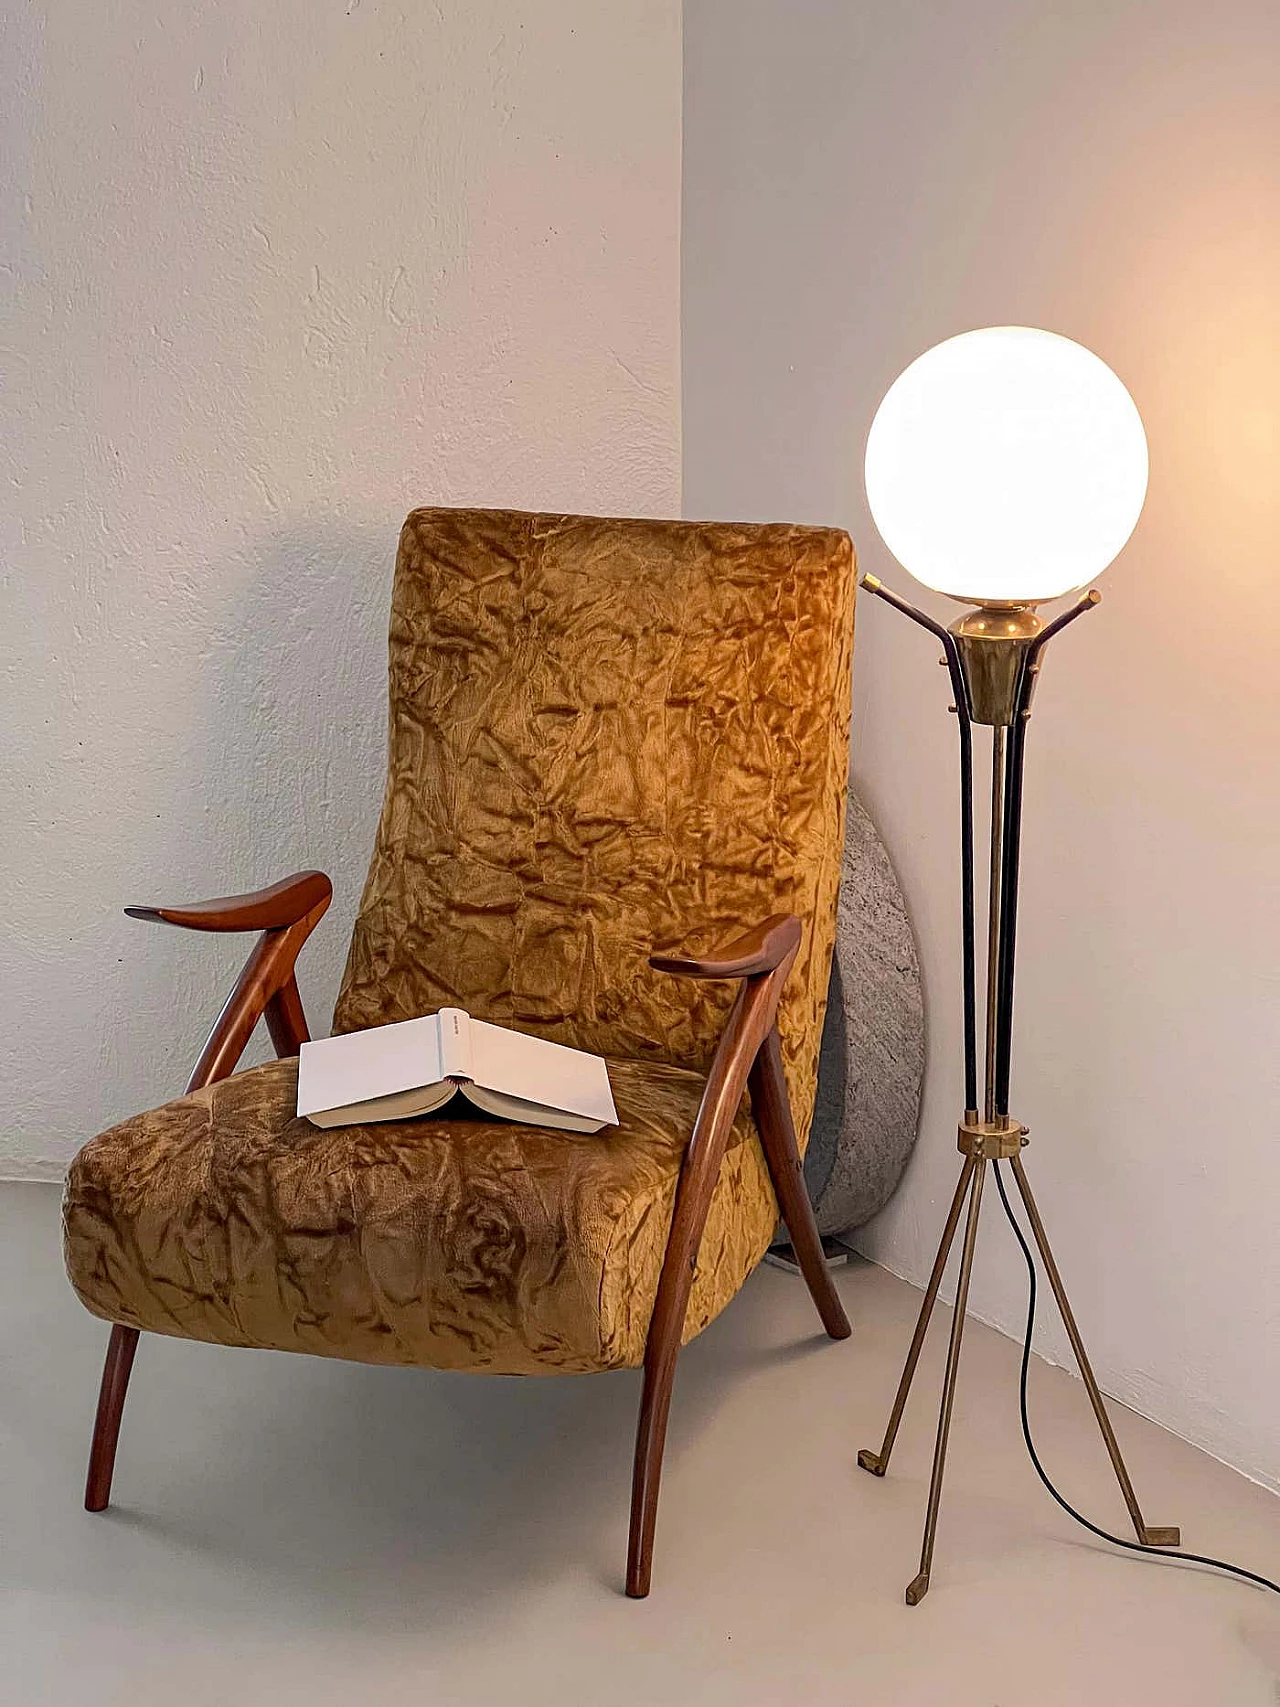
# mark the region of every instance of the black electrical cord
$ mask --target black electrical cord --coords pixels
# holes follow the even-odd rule
[[[1029,1281],[1028,1308],[1020,1371],[1019,1394],[1022,1434],[1027,1451],[1038,1477],[1055,1502],[1075,1521],[1097,1537],[1127,1551],[1199,1564],[1234,1575],[1280,1595],[1280,1583],[1238,1565],[1212,1557],[1170,1548],[1157,1547],[1115,1536],[1096,1525],[1074,1508],[1057,1489],[1043,1467],[1032,1438],[1028,1412],[1028,1376],[1034,1328],[1037,1297],[1037,1272],[1031,1249],[1014,1212],[1004,1184],[1002,1164],[995,1160],[993,1167],[1001,1201],[1026,1263]]]

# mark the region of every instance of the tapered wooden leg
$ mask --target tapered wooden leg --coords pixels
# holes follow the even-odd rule
[[[626,1588],[628,1597],[643,1598],[649,1593],[661,1471],[674,1378],[699,1247],[720,1162],[713,1151],[697,1159],[703,1165],[686,1165],[678,1188],[669,1237],[646,1346],[643,1389],[635,1444]],[[722,1156],[725,1135],[721,1135],[718,1147]]]
[[[704,1128],[702,1113],[682,1172],[646,1346],[643,1391],[635,1446],[626,1591],[630,1597],[641,1598],[649,1594],[660,1478],[675,1372],[701,1239],[739,1093],[721,1097],[716,1119]],[[820,1239],[803,1181],[776,1030],[770,1029],[759,1048],[747,1079],[773,1185],[804,1275],[828,1333],[839,1340],[852,1331],[823,1259]]]
[[[106,1508],[109,1502],[116,1451],[125,1397],[139,1338],[139,1330],[117,1324],[112,1326],[100,1390],[85,1490],[85,1509],[96,1513]]]
[[[328,906],[332,886],[320,873],[300,874],[316,904],[291,925],[264,930],[194,1067],[184,1094],[194,1092],[231,1075],[258,1019],[264,1015],[278,1056],[294,1056],[310,1036],[292,966],[299,948]],[[139,1330],[117,1324],[112,1327],[99,1396],[85,1490],[85,1508],[100,1512],[108,1505],[123,1407],[139,1337]],[[232,904],[217,902],[196,910],[185,923],[227,912]],[[185,922],[174,913],[152,909],[128,909],[141,915]],[[272,987],[282,967],[288,969],[288,978],[264,1003],[262,993]],[[193,922],[197,929],[242,928],[238,925]]]
[[[828,1335],[837,1340],[849,1337],[852,1329],[826,1264],[810,1198],[806,1190],[781,1057],[779,1036],[775,1025],[768,1034],[752,1066],[748,1081],[753,1111],[774,1190],[801,1271]]]
[[[644,1383],[637,1431],[633,1475],[626,1590],[628,1597],[643,1598],[650,1592],[653,1548],[662,1463],[676,1363],[680,1348],[683,1312],[678,1319],[670,1318],[659,1337],[651,1331],[644,1368]]]
[[[701,1111],[678,1184],[665,1256],[646,1343],[643,1386],[634,1457],[626,1594],[635,1599],[649,1594],[660,1477],[674,1377],[701,1239],[731,1126],[736,1099],[724,1096],[715,1119],[704,1125]]]

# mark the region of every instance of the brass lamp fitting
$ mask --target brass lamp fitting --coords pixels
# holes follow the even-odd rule
[[[943,642],[952,671],[953,686],[959,702],[962,684],[967,720],[1002,730],[1028,714],[1043,647],[1058,631],[1100,601],[1101,594],[1092,589],[1046,626],[1036,614],[1036,600],[975,600],[946,594],[971,607],[948,630],[889,590],[876,575],[865,574],[860,585],[921,624]]]
[[[1020,678],[1026,651],[1044,627],[1032,603],[991,602],[969,610],[951,625],[950,632],[956,638],[969,698],[970,715],[974,722],[999,727],[1012,725]]]
[[[1009,1159],[1019,1154],[1028,1141],[1028,1127],[1007,1116],[984,1120],[977,1118],[976,1111],[967,1111],[965,1120],[958,1126],[958,1148],[963,1155],[992,1161]]]

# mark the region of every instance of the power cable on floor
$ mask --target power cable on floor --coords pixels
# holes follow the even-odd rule
[[[1021,1426],[1026,1448],[1037,1475],[1052,1498],[1072,1519],[1094,1535],[1119,1548],[1164,1559],[1175,1559],[1198,1564],[1239,1577],[1280,1595],[1280,1583],[1233,1563],[1216,1558],[1176,1549],[1152,1546],[1113,1535],[1092,1522],[1070,1504],[1053,1483],[1043,1467],[1032,1437],[1028,1409],[1028,1376],[1034,1330],[1037,1298],[1037,1272],[1032,1252],[1013,1209],[1005,1187],[1001,1162],[995,1161],[993,1165],[1000,1198],[1026,1263],[1029,1281],[1028,1310],[1022,1353],[1019,1387]]]

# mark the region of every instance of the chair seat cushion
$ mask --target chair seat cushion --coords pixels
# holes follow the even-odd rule
[[[63,1209],[68,1274],[83,1304],[100,1317],[155,1333],[383,1363],[526,1374],[585,1371],[639,1365],[643,1355],[682,1160],[704,1083],[697,1073],[661,1064],[610,1061],[619,1125],[587,1136],[465,1115],[322,1130],[295,1116],[297,1060],[262,1065],[125,1122],[87,1143],[71,1166]],[[734,1294],[770,1242],[778,1213],[753,1123],[744,1101],[725,1157],[703,1240],[684,1336],[696,1334]]]

